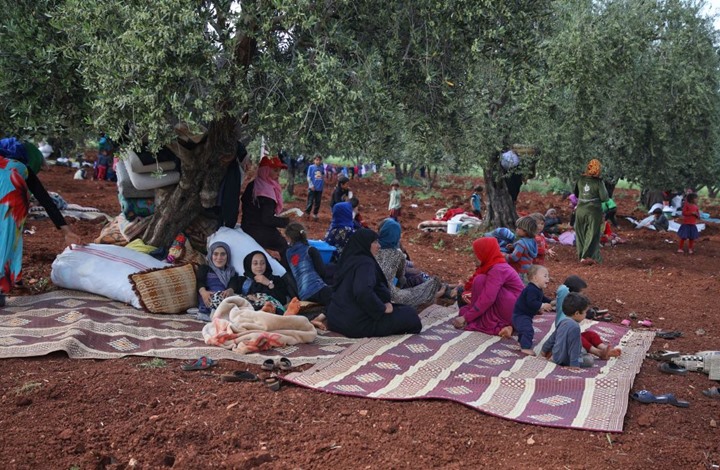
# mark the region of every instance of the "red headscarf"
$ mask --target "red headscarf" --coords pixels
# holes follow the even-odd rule
[[[472,290],[472,285],[475,277],[481,274],[487,274],[491,267],[500,263],[506,263],[506,259],[500,251],[499,245],[497,239],[493,237],[483,237],[475,240],[472,245],[474,253],[481,264],[464,286],[464,290],[468,292]]]

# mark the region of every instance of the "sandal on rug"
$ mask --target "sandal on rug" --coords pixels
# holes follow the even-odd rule
[[[679,357],[680,353],[676,351],[670,351],[660,350],[655,352],[647,354],[646,357],[657,361],[668,361],[673,358]]]
[[[272,391],[276,392],[280,390],[281,384],[279,378],[272,376],[264,379],[263,380],[263,384],[267,387]]]
[[[276,365],[274,360],[272,359],[266,359],[261,366],[261,369],[264,370],[268,371],[272,371],[275,369]]]
[[[225,382],[255,382],[260,379],[254,374],[248,371],[235,371],[230,374],[226,374],[221,376],[221,380]]]
[[[598,314],[595,318],[596,321],[607,322],[612,322],[613,318],[609,313],[602,313],[598,312]]]
[[[638,321],[638,323],[639,325],[644,327],[648,327],[648,328],[653,326],[653,322],[650,320],[645,319],[645,320]]]
[[[185,371],[190,371],[203,370],[215,366],[218,362],[212,359],[205,356],[203,356],[193,362],[181,365],[181,369]]]
[[[286,357],[281,357],[278,363],[278,368],[283,371],[287,371],[292,369],[294,367],[293,366],[290,360]]]
[[[656,332],[656,337],[664,339],[675,339],[682,336],[682,332],[678,331],[660,331]]]
[[[673,394],[657,395],[657,396],[646,390],[640,390],[642,391],[635,392],[631,394],[631,398],[641,403],[648,404],[652,403],[665,404],[670,404],[679,407],[686,408],[690,406],[689,402],[677,399]]]
[[[678,375],[686,375],[688,371],[685,367],[675,364],[671,362],[664,362],[658,365],[659,370],[664,373]]]
[[[712,387],[710,388],[702,391],[703,394],[708,397],[713,398],[720,398],[720,391],[719,387]]]

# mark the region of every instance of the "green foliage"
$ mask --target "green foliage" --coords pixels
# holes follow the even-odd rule
[[[433,244],[433,248],[436,250],[440,251],[444,250],[445,247],[445,243],[443,239],[441,239],[437,241],[437,242]]]
[[[434,190],[430,190],[428,191],[423,191],[415,193],[415,199],[419,200],[420,201],[424,201],[432,198],[437,199],[442,199],[443,195],[439,192]]]
[[[27,382],[20,386],[15,389],[16,395],[21,396],[19,395],[24,395],[35,392],[37,389],[41,388],[43,384],[40,382]]]

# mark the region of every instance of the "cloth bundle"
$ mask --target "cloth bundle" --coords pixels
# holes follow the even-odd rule
[[[297,315],[283,316],[261,311],[255,311],[249,301],[239,296],[233,296],[225,299],[214,312],[211,322],[205,325],[202,331],[206,344],[219,346],[243,354],[265,351],[274,347],[281,347],[303,343],[310,343],[314,341],[318,332],[306,317]]]

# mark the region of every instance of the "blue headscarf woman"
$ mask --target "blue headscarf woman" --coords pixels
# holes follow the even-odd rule
[[[334,205],[332,209],[332,218],[331,225],[325,237],[325,242],[335,247],[337,251],[334,256],[336,259],[339,258],[348,241],[356,229],[354,222],[353,208],[351,202],[339,202]]]

